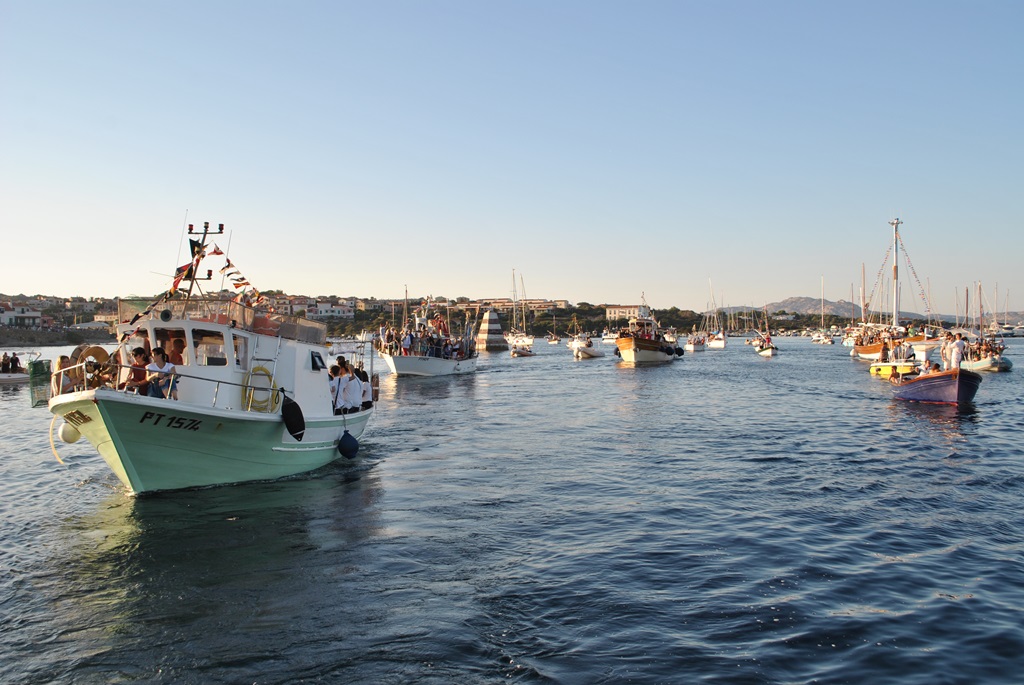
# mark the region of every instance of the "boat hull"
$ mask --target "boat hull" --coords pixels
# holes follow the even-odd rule
[[[136,494],[282,478],[314,470],[341,457],[337,444],[346,430],[355,438],[361,436],[373,412],[372,408],[352,414],[305,419],[305,431],[301,442],[290,435],[280,414],[211,409],[180,402],[99,389],[56,396],[49,403],[50,412],[62,417],[93,445],[113,472],[130,491]]]
[[[894,398],[899,400],[926,403],[958,405],[972,403],[979,388],[982,378],[978,373],[963,369],[954,369],[947,371],[930,373],[916,378],[894,383]]]
[[[596,358],[605,356],[605,353],[601,350],[593,346],[588,347],[584,345],[580,345],[573,348],[574,357],[581,359]]]
[[[30,379],[30,375],[27,373],[0,373],[0,385],[12,385],[24,383],[28,383]]]
[[[425,356],[395,356],[378,351],[378,353],[385,362],[393,374],[399,377],[408,376],[440,376],[476,372],[478,356],[459,360]]]
[[[977,372],[982,371],[998,372],[1011,371],[1013,362],[1000,356],[993,356],[982,359],[971,361],[963,360],[959,368]]]
[[[624,336],[616,339],[616,344],[622,361],[630,363],[664,363],[674,361],[676,354],[674,349],[663,342],[642,338]]]

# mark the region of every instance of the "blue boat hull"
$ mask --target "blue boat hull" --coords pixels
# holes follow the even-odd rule
[[[906,401],[929,403],[958,405],[972,403],[982,379],[980,374],[964,369],[954,369],[947,371],[928,374],[916,378],[894,381],[895,390],[893,398]]]

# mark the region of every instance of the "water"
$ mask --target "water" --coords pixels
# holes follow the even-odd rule
[[[575,362],[564,346],[539,343],[532,359],[486,354],[476,375],[439,379],[383,379],[378,414],[361,441],[361,460],[290,480],[131,499],[85,441],[57,447],[66,466],[53,459],[47,439],[49,412],[28,407],[27,388],[0,388],[3,497],[0,501],[0,681],[15,683],[300,683],[1017,683],[1024,663],[1024,507],[1021,382],[1024,341],[1011,342],[1012,373],[986,374],[973,410],[895,404],[888,386],[842,349],[783,337],[779,357],[765,360],[734,339],[727,350],[689,354],[669,367],[621,368],[613,357]]]

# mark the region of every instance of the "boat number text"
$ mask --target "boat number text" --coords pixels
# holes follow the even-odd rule
[[[154,426],[162,425],[165,427],[189,430],[195,431],[200,429],[201,420],[197,419],[189,419],[160,413],[150,412],[145,412],[140,420],[140,423],[152,422]]]

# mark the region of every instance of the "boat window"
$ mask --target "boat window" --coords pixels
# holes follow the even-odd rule
[[[193,341],[196,365],[222,366],[227,364],[223,333],[219,331],[215,331],[199,329],[193,329]]]
[[[311,356],[311,369],[317,372],[327,368],[327,366],[321,355],[318,351],[314,350],[310,352]]]
[[[249,366],[248,343],[248,337],[237,335],[232,335],[233,339],[235,359],[236,366],[242,370],[248,370]]]
[[[156,344],[164,349],[169,358],[175,348],[176,340],[182,341],[176,344],[183,359],[183,364],[189,364],[189,356],[184,342],[186,339],[184,328],[165,328],[159,327],[154,329]]]

